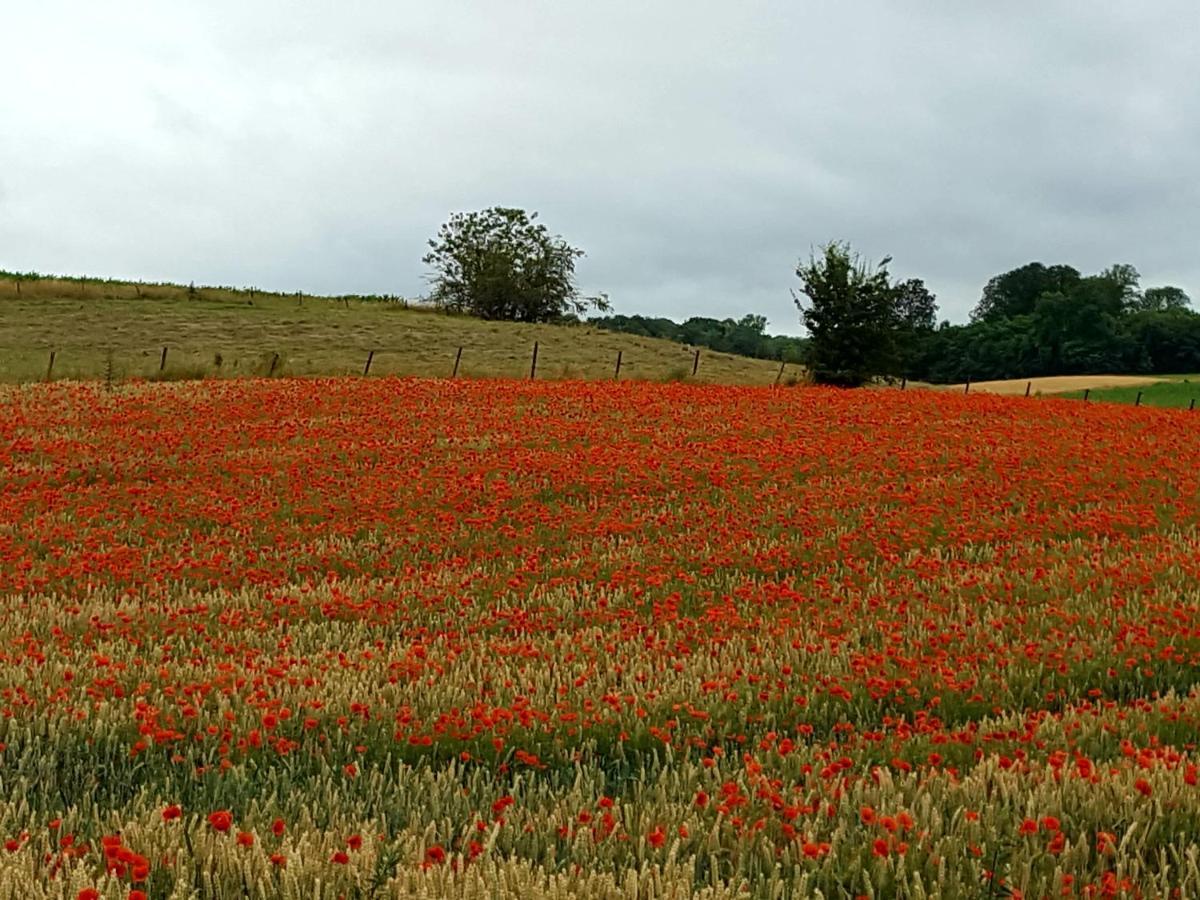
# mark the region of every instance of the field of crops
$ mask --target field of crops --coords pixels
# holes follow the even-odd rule
[[[0,898],[536,896],[574,897],[1200,896],[1200,693],[1200,419],[1193,413],[1056,400],[939,393],[662,385],[403,380],[389,378],[0,388]]]

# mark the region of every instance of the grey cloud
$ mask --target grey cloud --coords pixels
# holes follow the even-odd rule
[[[896,274],[926,278],[949,318],[963,319],[989,276],[1032,259],[1070,262],[1088,271],[1122,260],[1139,266],[1147,283],[1175,282],[1200,297],[1200,266],[1193,248],[1200,210],[1200,59],[1195,55],[1200,19],[1185,0],[1139,4],[1016,1],[1005,5],[866,2],[584,2],[540,0],[518,4],[323,3],[31,5],[9,14],[15,32],[47,38],[14,42],[6,64],[18,74],[1,82],[0,174],[9,191],[0,211],[0,267],[256,284],[284,289],[423,292],[423,244],[449,212],[501,203],[538,209],[549,226],[589,251],[579,270],[585,289],[607,291],[620,311],[676,316],[766,314],[778,330],[799,330],[789,292],[797,259],[827,239],[848,239],[869,258],[893,255]]]

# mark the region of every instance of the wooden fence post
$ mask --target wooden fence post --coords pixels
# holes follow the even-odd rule
[[[363,376],[366,377],[369,373],[375,351],[372,348],[369,353],[363,372]]]
[[[781,379],[786,363],[786,361],[781,360],[781,365],[779,370],[774,380],[774,386],[777,387]]]
[[[1090,393],[1090,388],[1084,388],[1083,401],[1087,403]]]
[[[971,383],[969,375],[965,382],[964,394],[969,394]]]
[[[462,346],[459,346],[457,352],[451,378],[456,378],[458,373],[463,350]]]
[[[530,380],[535,379],[539,346],[537,341],[535,341],[533,347],[530,375]]]
[[[693,378],[697,373],[700,356],[700,350],[696,348],[695,352],[692,371]]]
[[[1027,399],[1030,395],[1032,382],[1028,380],[1027,385],[1025,392],[1025,396]]]
[[[1139,406],[1142,398],[1143,392],[1139,390],[1136,397],[1135,402],[1135,407]]]
[[[902,383],[900,389],[902,390],[906,390],[907,380],[906,376],[902,378]]]
[[[160,373],[165,369],[165,364],[167,359],[168,351],[168,347],[164,346],[162,349],[160,361]]]
[[[1194,410],[1195,408],[1195,402],[1196,402],[1195,398],[1191,398],[1191,400],[1189,406],[1189,410]]]
[[[16,292],[18,297],[22,296],[21,295],[21,282],[18,278],[15,283],[16,285]]]
[[[619,380],[619,376],[621,367],[622,359],[622,350],[618,350],[615,367],[614,374],[614,380]]]
[[[276,351],[274,354],[269,368],[268,377],[272,377],[277,365],[279,361],[279,355]]]
[[[54,366],[56,355],[56,350],[50,350],[49,361],[46,373],[45,380],[48,381],[51,379],[52,371]]]

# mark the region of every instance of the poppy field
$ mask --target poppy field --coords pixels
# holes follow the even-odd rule
[[[0,389],[0,897],[4,898],[765,897],[1200,897],[1200,534],[1200,418],[1185,411],[950,393],[599,383],[339,378],[104,385],[62,383]]]

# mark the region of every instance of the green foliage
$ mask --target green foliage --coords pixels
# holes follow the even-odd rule
[[[916,336],[911,349],[911,376],[938,383],[1074,374],[1125,373],[1157,374],[1200,370],[1200,316],[1187,310],[1188,296],[1178,287],[1139,288],[1140,275],[1131,264],[1115,264],[1097,275],[1083,276],[1069,265],[1047,266],[1034,262],[990,279],[967,326],[945,326],[931,333]]]
[[[1127,264],[1114,264],[1102,272],[1098,278],[1110,286],[1119,302],[1121,309],[1130,308],[1140,301],[1142,295],[1139,287],[1140,275],[1134,266]]]
[[[432,300],[442,307],[486,319],[531,322],[552,322],[585,312],[589,308],[608,309],[605,297],[581,298],[575,283],[575,262],[585,254],[549,232],[545,226],[534,221],[537,216],[516,208],[494,207],[478,212],[456,213],[440,228],[437,238],[429,241],[430,250],[422,260],[434,269]]]
[[[767,317],[749,314],[739,320],[692,317],[680,324],[665,318],[617,315],[590,318],[588,322],[606,330],[670,340],[680,343],[754,358],[796,363],[802,360],[806,341],[799,337],[766,334]]]
[[[1048,292],[1069,292],[1080,279],[1080,273],[1071,266],[1063,265],[1046,266],[1039,262],[1033,262],[992,278],[984,288],[981,299],[971,314],[972,322],[994,321],[1032,313],[1039,297]]]
[[[936,300],[919,279],[892,284],[887,268],[890,257],[873,267],[867,264],[845,243],[832,242],[797,267],[806,301],[795,298],[810,337],[805,361],[814,382],[856,388],[877,377],[892,378],[905,374],[912,362],[919,335],[931,333],[936,312]]]
[[[893,287],[896,317],[902,330],[916,334],[930,333],[935,326],[937,309],[935,296],[928,290],[922,279],[913,279],[899,282]]]
[[[1151,287],[1144,291],[1135,306],[1137,311],[1158,312],[1173,310],[1181,310],[1190,305],[1190,298],[1181,288],[1174,286]]]

